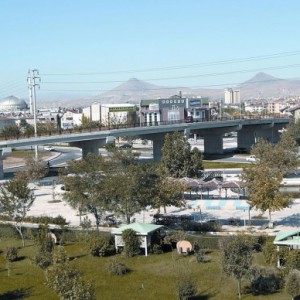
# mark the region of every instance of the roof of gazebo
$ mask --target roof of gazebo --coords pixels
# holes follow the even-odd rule
[[[224,188],[240,188],[240,186],[238,182],[232,181],[225,181],[227,182],[222,182],[221,184],[223,189]]]
[[[140,235],[148,235],[148,234],[157,230],[164,226],[162,225],[157,225],[145,223],[133,223],[118,227],[120,228],[116,228],[111,232],[114,234],[122,234],[123,231],[127,229],[131,229],[138,233]]]
[[[221,181],[214,179],[211,180],[207,182],[203,182],[200,187],[203,188],[216,189],[221,187],[222,183]]]

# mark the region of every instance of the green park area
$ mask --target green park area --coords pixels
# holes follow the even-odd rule
[[[193,252],[189,255],[183,254],[178,254],[176,250],[168,249],[166,253],[158,254],[151,253],[148,257],[141,255],[127,257],[122,254],[109,255],[102,257],[92,256],[86,243],[65,241],[64,246],[68,259],[67,264],[79,271],[85,282],[91,282],[95,290],[95,299],[175,299],[179,299],[176,294],[178,282],[183,281],[188,278],[195,284],[196,292],[193,298],[181,298],[185,299],[237,299],[237,284],[235,279],[222,271],[220,251],[218,247],[218,237],[206,237],[198,240],[203,248],[203,260],[198,262],[197,257]],[[7,262],[4,254],[7,247],[20,246],[20,240],[9,238],[1,238],[1,244],[0,248],[3,252],[0,258],[0,299],[72,299],[70,298],[59,298],[51,288],[45,285],[46,279],[46,269],[42,269],[33,262],[33,258],[37,254],[39,247],[38,243],[27,239],[25,247],[19,248],[17,260],[10,263],[8,274]],[[265,281],[263,285],[259,287],[255,286],[254,280],[242,280],[242,299],[270,299],[274,300],[291,299],[282,287],[281,272],[274,272],[259,279]],[[127,266],[128,271],[125,275],[115,276],[108,273],[107,266],[114,259]],[[266,263],[262,251],[253,249],[253,265],[265,267]],[[55,245],[52,253],[57,252],[60,246]],[[79,233],[76,238],[80,239]],[[195,241],[195,237],[190,239]]]

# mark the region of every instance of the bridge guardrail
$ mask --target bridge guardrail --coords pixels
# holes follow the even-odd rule
[[[147,122],[143,123],[115,124],[115,125],[104,126],[100,124],[96,127],[92,126],[93,127],[77,128],[70,129],[62,130],[64,129],[51,130],[44,132],[38,132],[36,137],[43,137],[47,136],[68,134],[79,133],[83,133],[103,131],[118,129],[123,129],[139,127],[146,127],[167,125],[171,125],[189,123],[187,124],[195,123],[214,122],[218,121],[241,120],[252,119],[254,120],[276,118],[290,118],[289,116],[280,114],[269,114],[267,115],[250,115],[232,116],[231,118],[225,117],[212,118],[208,120],[202,119],[195,119],[167,121],[154,122],[150,123]],[[7,140],[12,140],[27,139],[35,137],[34,133],[30,134],[26,133],[17,133],[13,135],[7,135],[3,136],[0,132],[0,140],[4,141]]]

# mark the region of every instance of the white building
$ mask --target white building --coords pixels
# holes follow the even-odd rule
[[[99,103],[93,103],[91,106],[91,115],[90,119],[91,121],[100,122],[101,118],[101,104]]]
[[[106,126],[107,125],[115,125],[129,123],[136,123],[136,117],[137,117],[136,113],[137,109],[136,105],[132,104],[124,103],[126,104],[105,104],[101,105],[101,115],[100,119],[102,124]]]
[[[81,125],[82,119],[83,114],[81,113],[74,112],[70,111],[66,111],[61,118],[61,128],[65,130],[74,128],[74,126],[79,126]]]
[[[91,106],[87,107],[86,107],[82,109],[82,113],[84,117],[89,118],[87,119],[91,120]]]
[[[225,104],[239,104],[240,102],[240,90],[235,90],[231,88],[227,88],[226,90],[225,88]]]

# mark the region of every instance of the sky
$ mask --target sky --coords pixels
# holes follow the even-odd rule
[[[41,81],[37,96],[46,99],[53,99],[62,95],[96,95],[115,87],[131,78],[137,78],[159,86],[176,86],[216,88],[238,84],[252,77],[261,71],[280,78],[299,78],[300,64],[299,21],[300,1],[296,0],[123,0],[0,0],[0,98],[12,95],[28,98],[27,75],[29,69],[39,69]]]

